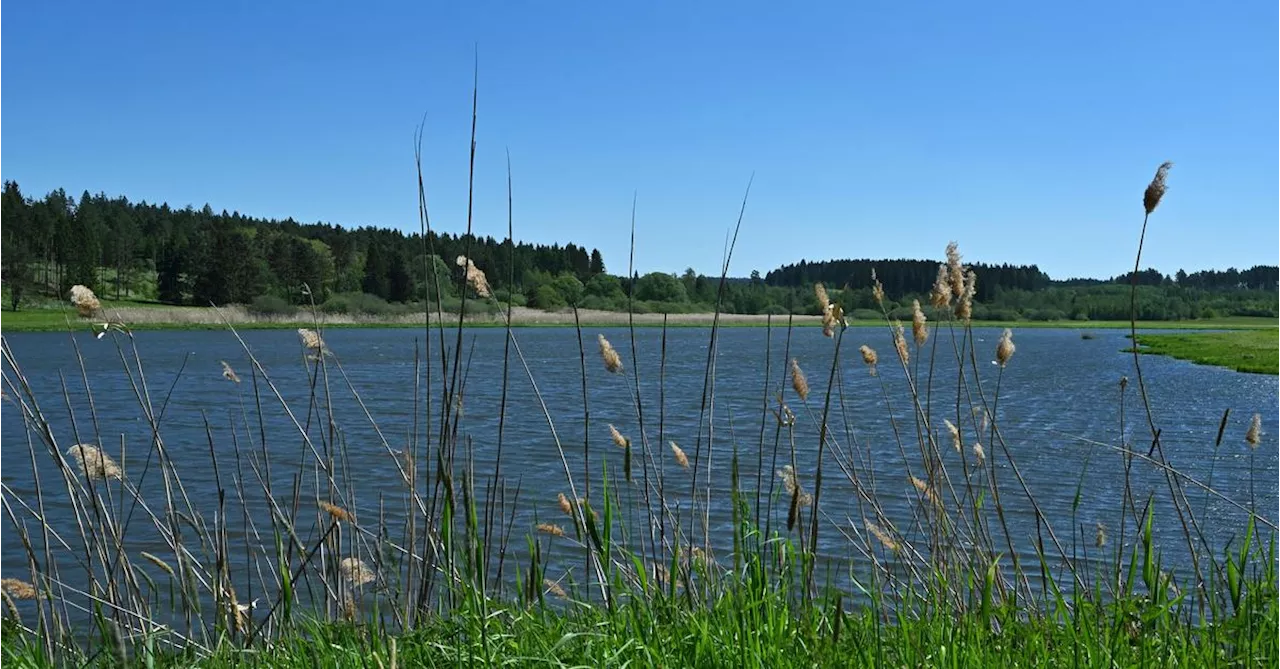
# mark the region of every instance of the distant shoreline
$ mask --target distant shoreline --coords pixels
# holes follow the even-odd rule
[[[61,332],[99,327],[106,320],[121,322],[136,330],[201,330],[222,329],[230,325],[240,329],[290,329],[317,326],[317,321],[300,314],[286,317],[254,315],[238,305],[224,308],[168,306],[123,306],[118,308],[107,305],[101,315],[83,319],[70,309],[39,309],[0,312],[0,332]],[[1192,321],[1146,321],[1138,324],[1144,330],[1162,329],[1175,330],[1213,329],[1230,330],[1277,328],[1276,319],[1235,317]],[[357,316],[342,314],[320,314],[319,327],[326,328],[420,328],[424,326],[424,313],[383,317]],[[577,319],[583,327],[660,327],[664,325],[664,314],[637,314],[581,309]],[[771,323],[775,327],[815,327],[821,325],[821,317],[804,315],[775,315],[719,314],[718,325],[725,327],[764,327]],[[973,321],[974,327],[997,327],[1067,329],[1085,332],[1129,327],[1128,321]],[[574,327],[575,321],[573,311],[548,312],[524,307],[514,307],[512,327]],[[668,327],[710,327],[716,319],[713,313],[666,314],[665,323]],[[506,324],[499,313],[469,315],[464,322],[464,327],[502,327]],[[428,322],[433,326],[456,327],[458,315],[445,313],[441,321],[432,312]],[[851,327],[884,327],[883,320],[849,322]]]

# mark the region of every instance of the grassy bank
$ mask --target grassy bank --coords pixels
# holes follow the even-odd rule
[[[1227,332],[1149,334],[1138,334],[1137,342],[1141,353],[1165,355],[1192,362],[1229,368],[1242,372],[1259,373],[1276,375],[1280,366],[1280,338],[1276,329]]]
[[[290,329],[315,327],[318,320],[305,313],[288,317],[255,315],[238,306],[216,309],[205,307],[186,307],[134,302],[106,303],[102,314],[112,320],[128,324],[133,330],[199,330],[222,329],[230,325],[240,329]],[[0,312],[0,330],[10,332],[47,332],[100,327],[102,320],[77,317],[74,309],[67,307]],[[619,327],[633,324],[640,327],[710,327],[716,318],[714,313],[664,314],[635,314],[632,319],[626,313],[582,309],[577,316],[584,327]],[[1180,321],[1151,321],[1138,323],[1141,329],[1213,329],[1236,330],[1277,328],[1275,319],[1252,317],[1225,317],[1213,319]],[[385,317],[321,314],[318,323],[327,328],[368,327],[387,328],[422,328],[424,317],[422,312]],[[973,327],[1000,327],[1069,329],[1083,332],[1129,328],[1129,321],[975,321]],[[724,327],[763,327],[771,323],[776,326],[791,322],[793,326],[814,327],[823,324],[820,316],[720,314],[718,324]],[[515,327],[571,327],[576,324],[572,310],[550,312],[516,306],[511,324]],[[465,323],[466,327],[505,327],[506,323],[499,313],[468,314]],[[881,327],[883,320],[848,321],[851,327]],[[457,324],[457,314],[445,313],[441,324],[451,327]],[[431,313],[430,319],[437,323],[436,314]]]

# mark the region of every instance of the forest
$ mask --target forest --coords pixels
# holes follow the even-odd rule
[[[0,205],[0,242],[3,246],[0,274],[5,290],[5,309],[16,310],[63,300],[73,284],[86,285],[103,298],[196,306],[242,304],[259,313],[288,313],[312,304],[325,311],[377,315],[434,308],[456,311],[460,302],[458,256],[466,256],[486,274],[493,293],[487,298],[470,293],[481,308],[495,309],[500,302],[554,311],[567,307],[619,311],[688,313],[712,311],[718,300],[724,312],[752,314],[820,314],[812,284],[822,281],[853,319],[880,316],[872,294],[872,269],[890,298],[884,306],[896,317],[908,318],[913,298],[926,303],[939,261],[913,259],[804,261],[722,282],[689,269],[681,274],[609,272],[600,251],[573,243],[542,245],[430,231],[426,235],[373,226],[349,228],[328,224],[257,218],[206,206],[176,208],[86,192],[75,198],[58,188],[37,199],[23,194],[16,182],[6,180]],[[1104,279],[1052,279],[1035,265],[973,265],[979,277],[974,317],[981,320],[1115,320],[1129,317],[1131,272]],[[1151,268],[1138,273],[1138,316],[1145,320],[1177,320],[1237,316],[1277,316],[1277,266],[1256,266],[1246,269],[1162,272]]]

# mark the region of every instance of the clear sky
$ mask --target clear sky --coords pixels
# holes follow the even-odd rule
[[[1160,161],[1174,160],[1169,193],[1151,223],[1144,263],[1166,271],[1278,263],[1277,2],[659,2],[404,2],[44,2],[6,3],[2,21],[3,175],[36,196],[58,187],[273,217],[417,229],[412,136],[425,112],[427,196],[437,230],[464,231],[473,57],[478,48],[480,88],[475,230],[501,238],[506,232],[506,148],[514,169],[516,238],[598,247],[611,271],[625,272],[632,193],[638,193],[637,269],[715,273],[749,177],[756,175],[731,273],[739,276],[806,258],[883,257],[937,258],[953,238],[970,261],[1036,263],[1053,276],[1112,276],[1130,268],[1141,223],[1141,193]]]

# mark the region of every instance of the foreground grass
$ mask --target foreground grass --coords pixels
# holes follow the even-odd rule
[[[1135,596],[1104,607],[1088,602],[1041,616],[1010,606],[989,608],[989,601],[966,613],[923,604],[901,606],[885,615],[868,606],[848,611],[836,599],[826,606],[794,604],[778,592],[761,592],[744,585],[705,608],[689,608],[681,598],[623,604],[611,612],[596,606],[467,609],[401,634],[389,635],[363,624],[303,621],[269,645],[247,648],[230,640],[219,644],[209,656],[161,651],[143,641],[128,647],[110,639],[82,651],[74,659],[77,666],[210,667],[252,666],[297,667],[541,666],[747,667],[877,666],[908,667],[1051,666],[1094,667],[1135,666],[1275,666],[1279,660],[1274,578],[1252,582],[1258,589],[1246,595],[1237,613],[1215,624],[1195,628],[1180,618],[1178,605]],[[51,666],[33,640],[10,632],[4,635],[3,666]]]
[[[1280,329],[1245,331],[1197,333],[1156,334],[1140,334],[1137,339],[1141,352],[1164,355],[1197,363],[1226,367],[1241,372],[1277,374],[1280,369]]]

